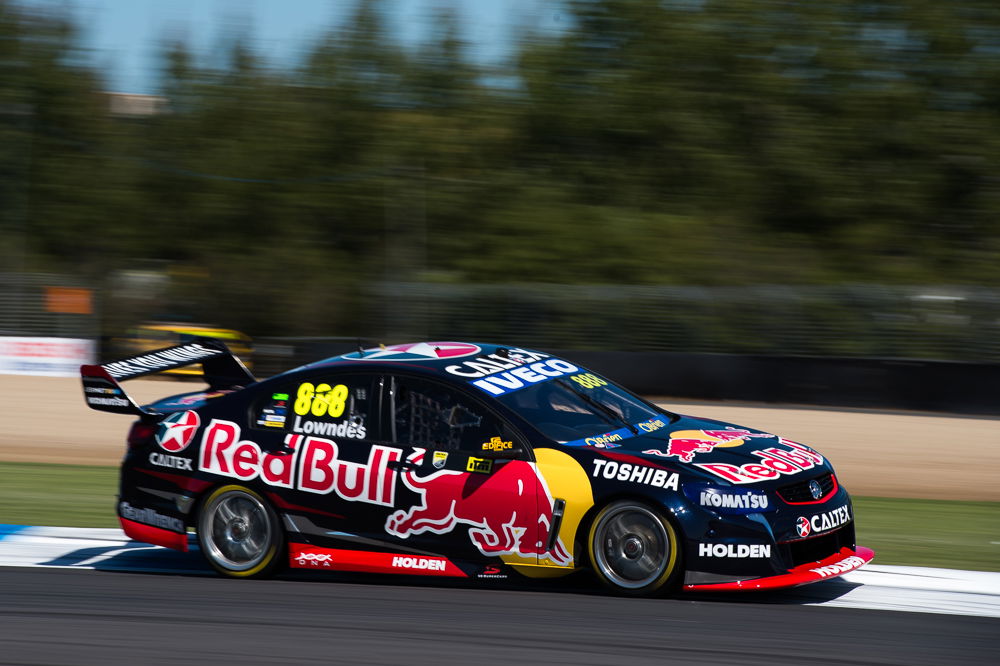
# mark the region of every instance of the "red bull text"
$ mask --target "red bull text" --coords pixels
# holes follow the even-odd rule
[[[752,452],[752,454],[760,458],[760,462],[740,465],[725,463],[694,463],[700,468],[735,484],[745,484],[774,479],[784,475],[793,475],[820,465],[824,462],[823,456],[807,447],[779,437],[779,443],[790,448],[790,450],[773,447]]]
[[[285,447],[291,454],[276,454],[262,451],[256,442],[240,439],[240,428],[235,422],[213,419],[203,434],[198,469],[214,474],[236,478],[245,481],[259,478],[271,486],[296,489],[317,494],[328,494],[332,492],[346,500],[393,506],[394,500],[396,472],[389,467],[389,463],[401,459],[402,450],[383,446],[372,446],[367,463],[357,463],[339,459],[337,443],[328,439],[289,434],[285,439]],[[299,459],[298,474],[294,474]]]

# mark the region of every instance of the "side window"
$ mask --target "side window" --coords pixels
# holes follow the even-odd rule
[[[373,422],[370,418],[374,376],[364,375],[329,375],[308,377],[280,387],[263,398],[255,408],[252,421],[255,427],[279,430],[286,432],[336,438],[365,439],[374,435],[370,431]]]
[[[392,414],[390,438],[397,444],[445,450],[453,450],[471,453],[481,453],[486,450],[499,451],[516,447],[511,430],[494,414],[478,403],[446,386],[421,379],[402,376],[394,378],[389,405]]]

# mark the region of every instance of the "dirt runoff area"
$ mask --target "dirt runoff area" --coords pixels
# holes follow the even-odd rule
[[[842,483],[855,495],[941,499],[1000,501],[1000,418],[974,418],[922,413],[868,411],[750,404],[700,403],[659,398],[655,400],[675,412],[717,419],[773,433],[816,447],[833,462]],[[95,411],[85,405],[79,380],[67,378],[29,377],[0,375],[0,461],[103,465],[116,465],[120,462],[131,417]],[[141,403],[199,388],[200,384],[158,380],[134,380],[126,388]]]

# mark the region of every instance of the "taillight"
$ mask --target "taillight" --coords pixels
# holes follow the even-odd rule
[[[127,438],[128,447],[131,449],[146,444],[152,438],[157,429],[157,425],[141,421],[136,421],[132,426]]]

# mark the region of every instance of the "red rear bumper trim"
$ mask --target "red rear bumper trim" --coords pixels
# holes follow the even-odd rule
[[[126,535],[133,540],[187,552],[188,548],[187,534],[178,533],[119,517],[121,525]]]
[[[843,548],[837,553],[818,562],[804,564],[789,570],[787,574],[754,579],[722,583],[685,585],[684,590],[706,591],[766,590],[798,586],[837,577],[857,569],[871,561],[874,556],[874,550],[859,546],[855,549]]]

